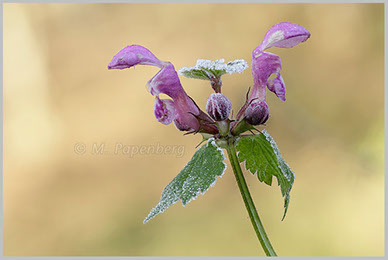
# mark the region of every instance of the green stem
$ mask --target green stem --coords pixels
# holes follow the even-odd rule
[[[228,154],[231,165],[233,169],[238,186],[243,199],[250,218],[254,229],[259,240],[267,256],[277,256],[271,244],[262,224],[254,204],[248,188],[241,169],[237,156],[233,141],[232,139],[229,139],[226,149]]]

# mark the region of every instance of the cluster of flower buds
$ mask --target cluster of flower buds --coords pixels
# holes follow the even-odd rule
[[[138,65],[152,65],[161,69],[147,84],[149,92],[155,97],[154,113],[157,120],[164,124],[174,123],[178,130],[193,133],[197,132],[214,135],[221,134],[229,134],[238,135],[253,128],[253,126],[264,124],[269,119],[269,110],[266,101],[266,88],[277,95],[281,101],[285,101],[285,85],[280,72],[282,68],[280,56],[264,51],[271,47],[290,48],[308,39],[311,35],[305,28],[296,24],[286,22],[277,24],[268,30],[262,42],[252,53],[251,67],[253,78],[253,87],[247,99],[234,120],[229,119],[231,108],[231,101],[221,93],[221,77],[208,76],[216,93],[211,94],[208,99],[206,105],[207,114],[200,109],[184,90],[174,66],[169,62],[160,60],[146,48],[138,45],[131,45],[124,48],[115,55],[108,66],[109,69],[123,69]],[[160,99],[158,94],[165,94],[172,99]],[[276,75],[274,79],[269,79],[272,74]]]

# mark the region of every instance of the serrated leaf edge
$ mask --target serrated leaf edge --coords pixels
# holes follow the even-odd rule
[[[293,176],[290,176],[286,173],[283,170],[280,166],[281,165],[278,165],[278,167],[289,182],[291,182],[291,178],[293,178],[290,189],[289,189],[290,191],[292,187],[295,180],[295,174],[291,169],[287,163],[283,158],[280,153],[280,150],[279,150],[275,141],[269,134],[266,130],[262,130],[263,133],[266,138],[267,142],[268,140],[275,153],[279,163],[280,164],[283,163],[287,166],[290,171],[292,175]]]
[[[220,176],[216,175],[216,176],[215,180],[210,184],[209,188],[202,192],[199,190],[185,205],[182,200],[182,203],[183,207],[184,207],[193,200],[195,200],[198,198],[199,194],[203,195],[212,187],[214,187],[215,183],[216,183],[218,178],[222,178],[226,170],[227,166],[226,162],[225,164],[225,159],[226,159],[224,151],[219,147],[216,144],[214,138],[210,138],[207,143],[208,146],[209,144],[209,143],[215,147],[216,147],[217,150],[220,151],[223,157],[223,159],[222,163],[224,164],[224,169]],[[199,149],[198,147],[197,151]]]
[[[214,186],[217,181],[217,179],[222,177],[226,171],[227,165],[225,162],[226,157],[224,152],[221,148],[216,145],[214,138],[211,138],[207,141],[206,146],[210,145],[215,146],[217,150],[221,152],[223,158],[222,163],[224,164],[224,168],[221,174],[216,176],[215,180],[210,184],[208,189],[204,190],[205,191],[198,190],[198,191],[188,202],[184,204],[183,201],[180,199],[170,205],[169,207],[175,204],[180,200],[182,201],[182,203],[183,207],[184,207],[193,200],[195,200],[198,198],[199,194],[204,195],[206,191],[207,191],[211,188],[210,187],[214,187]],[[155,207],[151,209],[149,214],[147,216],[143,221],[143,224],[147,223],[150,220],[156,216],[164,212],[168,209],[166,208],[158,213],[151,217],[149,217],[154,209],[159,205],[160,201],[159,199],[159,201]],[[202,146],[198,148],[197,148],[195,152],[196,152],[203,147]],[[163,188],[162,195],[164,190]]]
[[[284,197],[284,208],[285,210],[282,219],[283,221],[285,217],[288,210],[288,207],[290,199],[290,193],[294,183],[295,179],[295,174],[291,169],[287,163],[282,157],[275,141],[269,134],[265,129],[262,132],[266,140],[270,143],[271,147],[273,150],[279,163],[279,164],[284,163],[288,168],[293,176],[289,176],[288,174],[284,173],[283,169],[278,164],[278,167],[283,175],[284,176],[285,176],[290,183],[290,187],[286,190],[284,194],[283,193],[282,188],[280,189],[281,191],[282,197]],[[246,158],[243,162],[244,167],[250,172],[254,175],[256,174],[260,182],[265,182],[259,179],[259,174],[257,170],[253,172],[252,171],[252,170],[247,167],[247,162]],[[280,181],[276,176],[272,176],[272,178],[275,177],[279,186],[281,187],[281,179]],[[239,137],[237,140],[236,144],[238,144],[239,140],[244,137]],[[237,157],[239,158],[238,154],[239,156],[240,151],[237,150]],[[291,179],[292,177],[292,181],[291,183]],[[268,185],[271,186],[273,185]]]

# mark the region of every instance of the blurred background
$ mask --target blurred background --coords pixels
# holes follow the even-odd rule
[[[194,65],[197,59],[245,59],[249,63],[252,50],[259,45],[267,30],[276,23],[286,21],[300,24],[311,32],[311,39],[291,49],[273,48],[269,51],[281,56],[283,64],[282,74],[287,86],[287,102],[282,102],[269,91],[268,100],[271,116],[266,128],[276,141],[284,157],[296,175],[287,217],[282,223],[283,199],[276,181],[269,187],[246,171],[246,178],[266,230],[277,253],[282,256],[380,256],[384,253],[384,5],[380,4],[24,4],[4,3],[4,254],[8,256],[85,256],[89,255],[162,256],[245,256],[264,255],[253,230],[230,168],[207,193],[183,208],[180,202],[144,225],[142,221],[159,200],[162,190],[188,162],[201,138],[197,136],[185,136],[172,125],[164,126],[156,121],[153,114],[153,97],[146,91],[145,83],[159,70],[155,67],[141,66],[128,70],[107,70],[107,64],[120,49],[131,44],[140,44],[150,49],[159,59],[171,61],[177,69]],[[252,84],[252,73],[249,68],[241,74],[225,75],[223,79],[223,91],[232,101],[235,114],[244,101],[246,91]],[[181,77],[181,81],[188,94],[203,108],[212,90],[208,82]],[[181,153],[147,154],[131,154],[126,151],[132,147],[179,146]]]

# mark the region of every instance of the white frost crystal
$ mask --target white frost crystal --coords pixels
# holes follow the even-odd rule
[[[290,197],[290,192],[295,179],[295,175],[281,156],[280,152],[275,142],[266,130],[263,130],[261,134],[253,135],[240,138],[235,148],[239,151],[238,158],[240,162],[245,162],[245,168],[253,174],[257,173],[258,179],[268,185],[272,185],[272,177],[275,176],[281,189],[282,196],[284,197],[284,209],[283,220],[285,216],[288,208]]]
[[[221,59],[213,61],[204,59],[198,59],[194,67],[183,67],[179,70],[179,74],[182,75],[186,75],[183,73],[188,72],[195,70],[219,71],[221,71],[225,73],[232,74],[237,72],[240,73],[249,67],[246,61],[242,59],[231,61],[225,64],[225,60]]]
[[[263,130],[262,132],[266,138],[266,140],[270,142],[272,148],[276,155],[277,159],[279,163],[278,167],[290,183],[291,181],[292,176],[294,180],[295,176],[295,175],[293,171],[291,171],[288,165],[282,157],[276,143],[272,137],[270,136],[266,130]]]
[[[156,207],[152,209],[148,216],[144,219],[143,223],[145,223],[157,215],[165,211],[170,206],[181,200],[182,200],[183,207],[192,200],[196,199],[200,193],[203,194],[211,187],[213,187],[218,177],[220,177],[224,174],[226,167],[224,151],[216,145],[214,140],[212,137],[208,142],[197,150],[193,157],[184,168],[164,189],[160,200]]]

